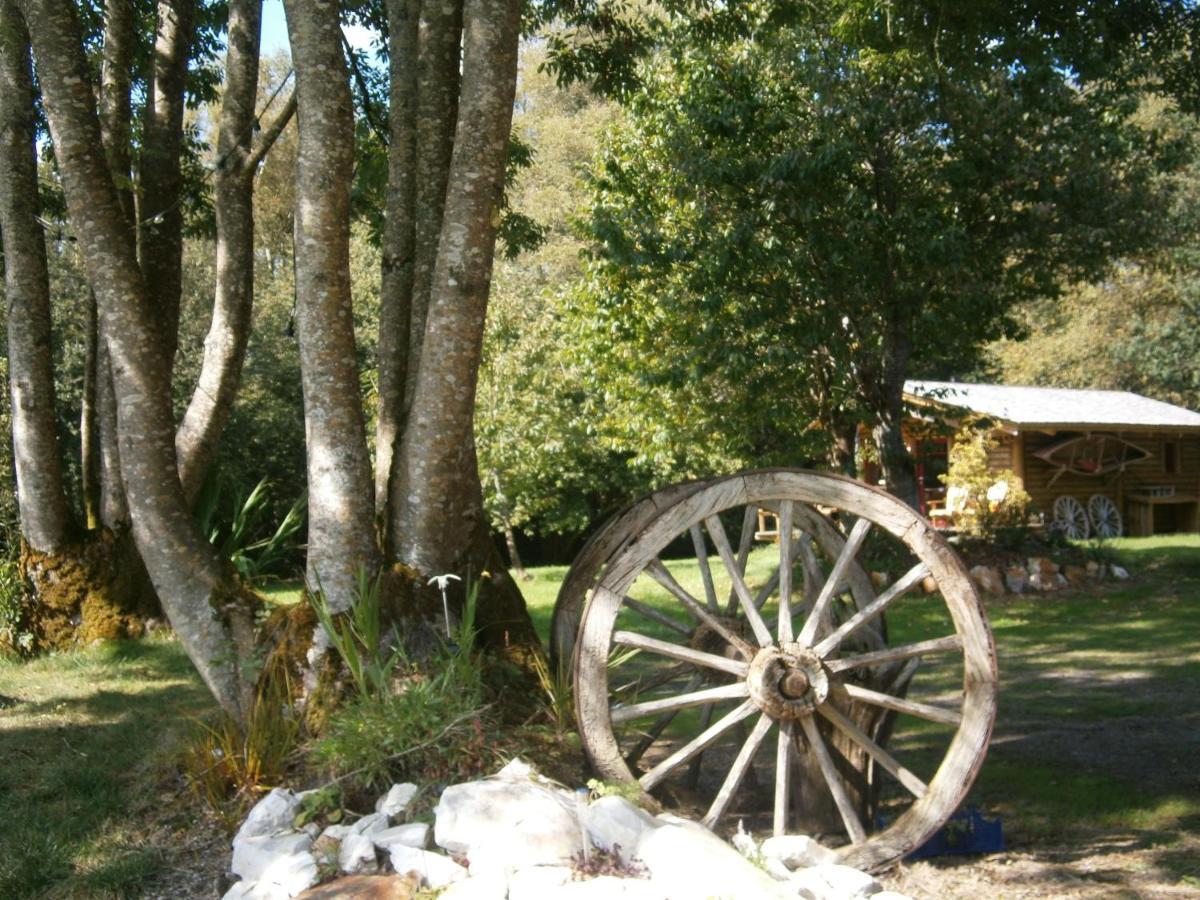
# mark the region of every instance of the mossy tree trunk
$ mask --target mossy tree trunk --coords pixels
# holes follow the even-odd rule
[[[155,308],[137,263],[135,248],[104,156],[95,93],[73,6],[45,0],[21,0],[19,5],[26,21],[38,23],[31,35],[40,84],[61,173],[68,212],[97,301],[103,336],[112,364],[122,474],[137,546],[177,636],[223,709],[241,719],[252,695],[243,665],[253,651],[252,608],[193,521],[178,475],[170,392],[170,362],[163,350],[160,310]]]

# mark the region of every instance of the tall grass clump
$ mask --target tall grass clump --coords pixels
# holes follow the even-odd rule
[[[475,647],[475,614],[479,583],[470,583],[461,620],[438,650],[419,665],[407,658],[400,649],[382,647],[378,586],[361,581],[355,608],[338,618],[332,617],[320,593],[313,597],[314,610],[350,673],[356,691],[330,716],[322,736],[312,745],[312,758],[334,781],[349,781],[362,788],[379,788],[400,777],[426,782],[445,781],[478,773],[488,761],[486,734],[494,723],[493,707],[485,700],[481,658]]]

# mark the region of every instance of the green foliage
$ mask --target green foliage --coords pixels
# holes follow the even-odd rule
[[[803,6],[772,2],[713,4],[706,15],[674,17],[660,27],[661,53],[649,63],[628,102],[629,123],[612,131],[592,175],[592,211],[584,227],[596,246],[595,261],[570,312],[584,368],[606,389],[603,416],[663,463],[717,467],[722,460],[801,461],[824,451],[824,437],[857,418],[883,420],[898,403],[904,373],[949,373],[971,367],[986,342],[1014,330],[1008,313],[1018,301],[1055,294],[1062,280],[1103,271],[1115,256],[1155,241],[1166,187],[1156,176],[1181,161],[1174,136],[1138,123],[1123,53],[1135,43],[1110,44],[1111,58],[1100,59],[1083,38],[1094,25],[1085,18],[1050,26],[1035,15],[969,3],[951,15],[833,0]],[[1088,90],[1080,90],[1079,60],[1086,61]]]
[[[633,782],[609,782],[592,778],[586,782],[592,799],[597,799],[608,796],[616,796],[635,804],[639,804],[642,796],[641,786]]]
[[[358,572],[353,606],[344,614],[335,615],[330,609],[323,591],[308,592],[307,597],[322,627],[351,677],[359,698],[366,702],[386,695],[390,690],[393,673],[405,657],[401,648],[385,650],[382,644],[384,623],[381,607],[381,576],[372,577],[361,567]]]
[[[297,536],[305,523],[306,496],[302,496],[295,501],[273,531],[264,524],[265,517],[269,510],[269,482],[264,477],[244,498],[232,494],[227,481],[215,475],[207,479],[196,502],[196,516],[201,530],[224,559],[228,559],[240,576],[247,582],[258,582],[270,576],[283,574],[288,563],[293,562],[298,548]]]
[[[1031,499],[1013,470],[993,470],[989,464],[989,452],[999,444],[987,428],[967,424],[956,435],[949,452],[949,468],[947,474],[940,477],[949,490],[961,496],[961,509],[955,510],[955,526],[968,535],[992,540],[1003,532],[1023,526],[1027,519]],[[989,492],[1002,482],[1008,487],[998,499],[989,498]]]
[[[17,547],[9,546],[0,551],[0,651],[10,651],[22,655],[28,654],[33,648],[34,635],[24,629],[25,614],[23,608],[25,602],[24,591],[24,582],[20,570]]]

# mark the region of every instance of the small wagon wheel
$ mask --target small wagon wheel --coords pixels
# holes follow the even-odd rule
[[[1097,537],[1104,538],[1118,537],[1122,534],[1123,528],[1122,518],[1118,507],[1108,496],[1097,494],[1089,498],[1087,511],[1092,531]]]
[[[1063,495],[1056,498],[1053,505],[1054,525],[1072,540],[1082,540],[1087,538],[1089,533],[1089,522],[1087,512],[1079,501],[1069,495]]]
[[[645,790],[706,809],[702,820],[710,826],[762,812],[775,833],[786,833],[797,815],[823,804],[833,810],[843,862],[880,869],[923,843],[962,802],[983,760],[995,712],[997,670],[991,634],[965,569],[943,539],[917,513],[888,494],[850,479],[800,470],[768,470],[715,480],[687,493],[650,521],[604,563],[583,614],[575,658],[575,684],[580,733],[592,763],[606,779],[636,782]],[[876,596],[863,562],[868,542],[885,543],[885,556],[904,569]],[[664,551],[681,543],[695,550],[699,582],[684,585],[663,560]],[[751,553],[758,508],[779,511],[780,543]],[[902,636],[901,642],[888,647],[881,622],[885,608]],[[897,602],[931,579],[938,595]],[[903,755],[884,749],[890,736],[905,733]],[[932,675],[918,700],[916,670]],[[830,512],[853,526],[841,531],[826,514]]]

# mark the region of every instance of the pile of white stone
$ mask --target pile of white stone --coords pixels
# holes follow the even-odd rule
[[[590,799],[587,791],[570,792],[543,778],[520,760],[512,761],[494,777],[446,787],[434,811],[435,826],[404,820],[419,788],[411,784],[395,785],[376,803],[376,811],[351,824],[293,826],[305,795],[277,788],[255,806],[233,840],[232,872],[238,879],[223,900],[273,900],[301,896],[319,881],[338,876],[387,875],[439,891],[439,900],[555,900],[621,898],[628,900],[859,900],[904,900],[903,896],[883,889],[870,875],[836,863],[836,853],[801,835],[769,838],[760,844],[739,829],[732,846],[698,823],[667,814],[653,816],[617,795]],[[336,897],[337,881],[316,889]]]
[[[980,590],[988,594],[1022,593],[1051,592],[1070,587],[1080,588],[1107,578],[1122,580],[1130,577],[1128,571],[1117,565],[1107,565],[1094,561],[1087,561],[1085,565],[1061,565],[1048,557],[1032,557],[1023,563],[1018,561],[1012,562],[1003,567],[978,565],[970,569],[970,577]]]

